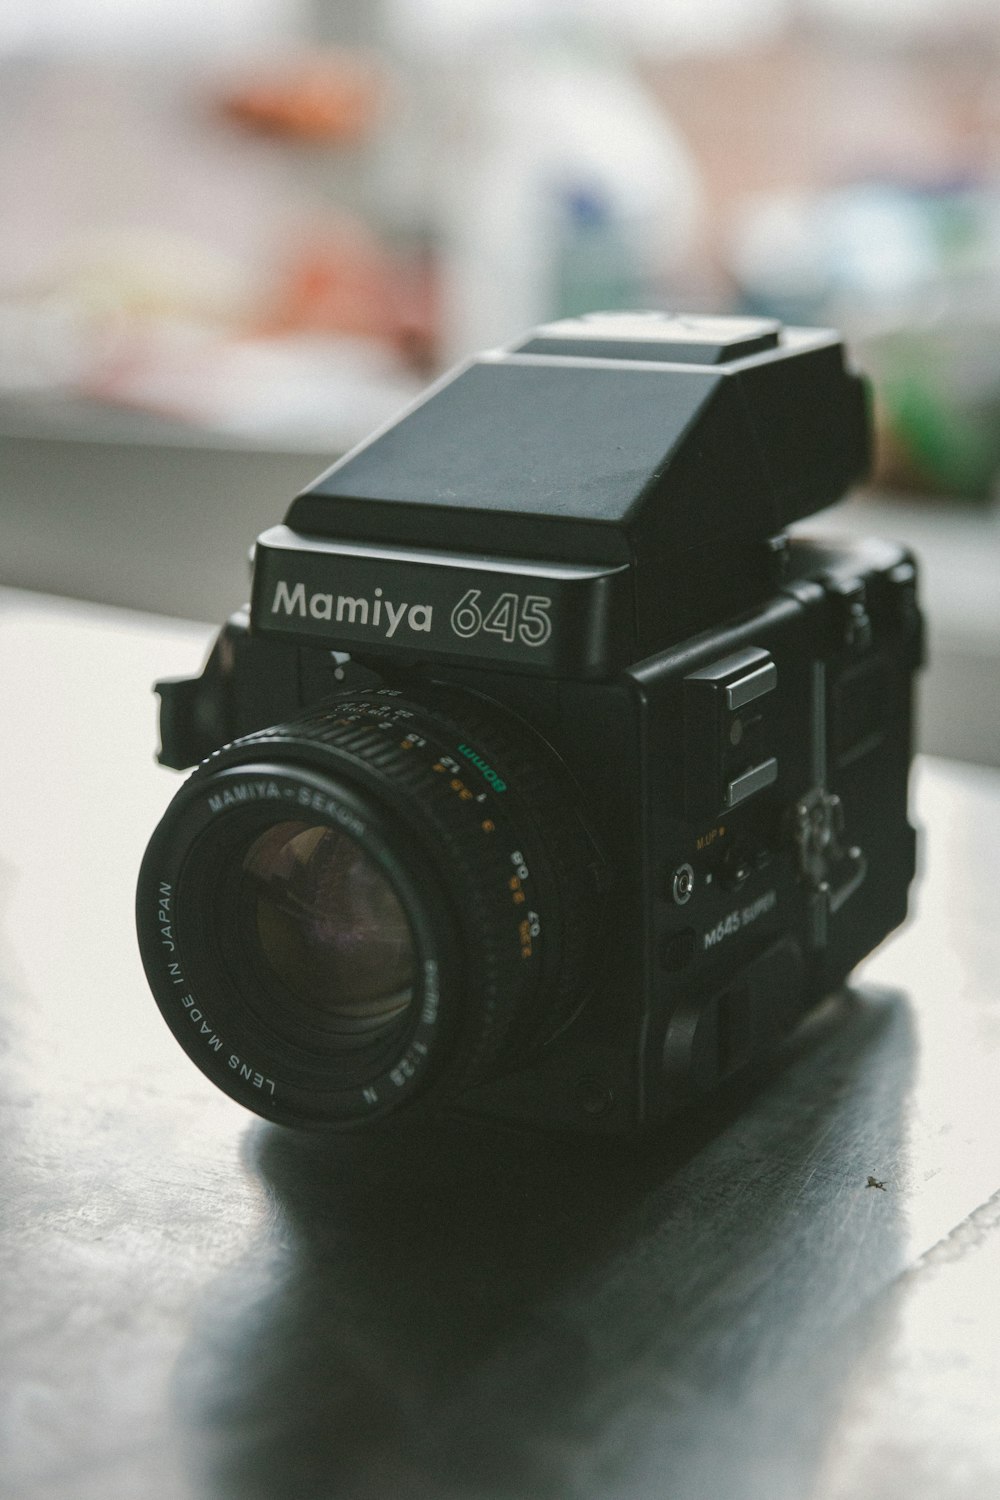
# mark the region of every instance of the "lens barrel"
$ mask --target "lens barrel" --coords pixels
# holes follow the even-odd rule
[[[412,1105],[445,1106],[470,1085],[516,1063],[556,1033],[583,1002],[597,920],[596,854],[574,807],[566,773],[546,746],[511,716],[473,696],[429,689],[427,702],[382,689],[333,699],[294,722],[244,737],[208,758],[176,795],[149,844],[137,889],[137,923],[143,961],[155,998],[171,1030],[196,1064],[225,1092],[264,1117],[290,1124],[349,1128],[382,1119]]]

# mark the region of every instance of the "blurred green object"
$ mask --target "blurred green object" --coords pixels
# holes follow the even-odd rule
[[[933,490],[961,497],[982,498],[990,496],[1000,469],[1000,325],[988,318],[974,327],[943,314],[925,327],[904,327],[863,340],[862,358],[875,379],[882,419],[912,470],[914,479]]]
[[[729,261],[741,289],[741,308],[790,321],[841,327],[875,386],[882,447],[878,477],[891,486],[915,486],[962,498],[990,496],[1000,473],[1000,193],[991,182],[918,183],[867,180],[823,191],[763,194],[747,204],[734,233]]]

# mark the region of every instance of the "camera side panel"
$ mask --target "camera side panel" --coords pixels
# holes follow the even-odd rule
[[[648,1117],[654,1119],[765,1063],[811,1006],[842,983],[854,966],[903,920],[914,866],[914,835],[907,816],[907,774],[911,756],[912,678],[921,654],[913,561],[900,549],[874,544],[831,553],[796,542],[790,583],[755,615],[640,665],[633,673],[645,707],[642,748],[648,990],[642,1073]]]

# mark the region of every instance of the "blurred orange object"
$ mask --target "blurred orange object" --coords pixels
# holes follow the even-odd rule
[[[303,141],[351,144],[367,136],[377,118],[384,87],[383,73],[376,61],[363,53],[343,52],[324,53],[285,67],[280,73],[259,76],[223,93],[220,104],[225,116],[240,126],[265,134]]]
[[[384,247],[373,233],[358,222],[347,221],[314,234],[296,249],[287,264],[280,290],[264,320],[263,333],[310,332],[372,338],[394,346],[414,367],[424,369],[432,362],[438,328],[434,278],[429,264],[402,260]]]

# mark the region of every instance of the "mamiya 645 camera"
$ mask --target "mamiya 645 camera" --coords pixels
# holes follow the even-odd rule
[[[912,680],[922,652],[913,559],[899,547],[875,543],[832,547],[785,535],[788,524],[831,503],[865,470],[869,444],[865,393],[835,334],[760,320],[604,314],[542,327],[513,346],[477,357],[317,480],[256,546],[251,606],[224,625],[200,679],[161,683],[162,762],[178,768],[202,762],[174,799],[148,847],[138,890],[138,927],[146,972],[166,1021],[194,1062],[223,1090],[255,1112],[286,1124],[349,1128],[445,1108],[592,1132],[640,1131],[767,1058],[793,1026],[904,918],[915,847],[907,812]]]

